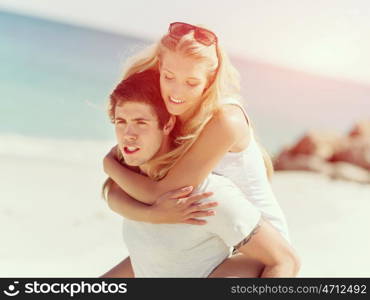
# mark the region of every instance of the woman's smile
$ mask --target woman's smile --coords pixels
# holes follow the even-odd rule
[[[177,99],[173,97],[169,97],[170,102],[176,104],[180,104],[185,103],[185,101],[180,99]]]

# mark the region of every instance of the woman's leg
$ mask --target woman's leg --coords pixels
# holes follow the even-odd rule
[[[263,270],[264,266],[261,262],[255,260],[247,257],[241,253],[237,253],[226,259],[217,267],[216,267],[208,277],[211,278],[215,278],[219,277],[223,278],[228,277],[253,278],[259,278]]]
[[[110,270],[98,278],[134,278],[134,274],[131,263],[130,258],[129,256],[122,261]]]

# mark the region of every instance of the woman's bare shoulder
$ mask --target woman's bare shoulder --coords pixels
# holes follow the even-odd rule
[[[250,134],[250,129],[248,123],[242,110],[236,105],[228,104],[224,104],[215,112],[213,117],[209,123],[216,128],[223,130],[221,131],[232,135],[236,139],[247,138]]]

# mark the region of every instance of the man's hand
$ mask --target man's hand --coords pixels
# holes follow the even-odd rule
[[[183,223],[197,225],[203,225],[207,223],[205,220],[201,220],[196,218],[211,216],[215,214],[215,212],[207,209],[217,206],[217,202],[200,203],[199,201],[212,196],[213,192],[207,192],[191,195],[192,187],[188,187],[186,188],[181,188],[164,194],[151,206],[149,214],[149,219],[151,223],[159,224],[164,223],[174,224],[177,223]]]

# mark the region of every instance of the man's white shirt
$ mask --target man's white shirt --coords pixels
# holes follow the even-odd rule
[[[245,194],[230,180],[226,177],[210,174],[202,184],[193,191],[193,193],[212,191],[214,195],[201,201],[204,202],[218,201],[218,206],[211,209],[216,212],[215,216],[206,217],[207,225],[175,224],[153,224],[124,219],[123,226],[123,238],[128,249],[135,277],[207,277],[212,271],[216,267],[231,254],[232,248],[249,235],[258,224],[261,217],[260,211],[246,199]]]

